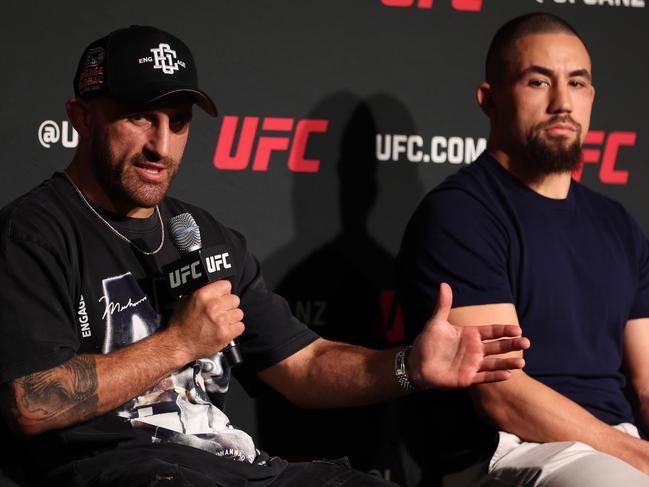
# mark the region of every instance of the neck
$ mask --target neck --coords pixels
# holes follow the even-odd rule
[[[116,198],[111,196],[100,184],[92,172],[89,161],[83,162],[78,151],[69,165],[64,171],[79,190],[88,201],[110,212],[133,218],[148,218],[155,212],[155,207],[151,208],[146,208],[136,207],[131,204],[123,204]]]
[[[511,157],[506,151],[499,149],[488,148],[489,154],[504,168],[520,181],[534,191],[539,194],[547,198],[560,200],[567,198],[569,192],[572,176],[570,171],[558,173],[542,173],[535,169],[533,164],[521,157]]]
[[[160,243],[156,249],[150,250],[142,249],[127,237],[121,233],[108,221],[97,212],[83,194],[66,170],[64,173],[67,177],[82,201],[89,211],[108,229],[117,237],[130,245],[139,252],[145,255],[154,255],[160,251],[163,248],[165,240],[165,231],[162,219],[158,206],[155,207],[160,226]]]

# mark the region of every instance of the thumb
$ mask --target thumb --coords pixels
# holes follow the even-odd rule
[[[447,321],[452,305],[452,291],[450,286],[445,282],[440,283],[438,301],[433,315],[431,320],[440,320]]]

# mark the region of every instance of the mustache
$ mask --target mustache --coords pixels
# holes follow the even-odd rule
[[[565,124],[570,125],[581,134],[582,126],[569,115],[561,115],[553,117],[547,121],[540,123],[537,127],[538,130],[542,130],[553,125],[558,124]]]
[[[131,164],[142,164],[153,163],[157,165],[162,165],[166,169],[174,168],[178,166],[178,161],[172,158],[168,157],[156,158],[146,157],[146,155],[142,153],[134,154],[130,159]]]

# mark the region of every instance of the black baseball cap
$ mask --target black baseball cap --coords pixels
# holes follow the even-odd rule
[[[123,103],[132,104],[147,104],[173,93],[184,92],[192,95],[196,104],[212,116],[216,116],[217,112],[215,105],[208,95],[198,88],[198,77],[194,59],[187,45],[176,37],[155,27],[135,25],[117,30],[91,43],[84,51],[79,63],[74,79],[74,92],[76,97],[87,98],[98,95],[102,95]]]

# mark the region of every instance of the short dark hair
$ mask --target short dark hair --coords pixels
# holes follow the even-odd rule
[[[485,67],[485,80],[492,84],[498,82],[500,77],[517,40],[528,35],[551,33],[562,33],[576,36],[585,44],[575,29],[566,21],[552,14],[536,12],[517,17],[504,24],[496,33],[493,38],[488,50]]]

